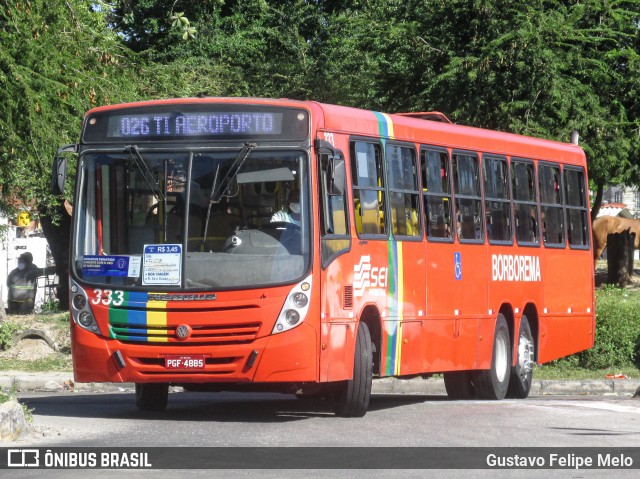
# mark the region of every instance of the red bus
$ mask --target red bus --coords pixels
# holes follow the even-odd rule
[[[373,378],[443,375],[447,393],[454,398],[526,398],[530,391],[533,366],[592,347],[595,338],[594,281],[585,154],[579,146],[451,124],[442,114],[387,114],[308,101],[228,98],[192,98],[120,104],[87,111],[79,144],[60,148],[53,173],[63,184],[66,164],[60,154],[68,150],[78,154],[70,271],[72,350],[76,382],[135,382],[136,402],[141,410],[164,410],[170,385],[211,391],[234,390],[284,391],[328,396],[339,416],[363,416],[368,408]]]

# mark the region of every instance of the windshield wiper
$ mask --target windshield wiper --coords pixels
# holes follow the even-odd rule
[[[219,167],[217,170],[211,190],[205,223],[204,227],[202,243],[201,247],[204,248],[208,232],[209,222],[212,206],[220,202],[223,192],[234,178],[236,178],[241,168],[253,149],[257,146],[255,143],[246,143],[243,147],[226,173],[218,184],[218,177]]]
[[[210,204],[209,208],[211,207],[211,203],[217,203],[221,200],[222,192],[226,189],[230,182],[232,180],[236,177],[246,160],[249,156],[252,149],[256,147],[256,143],[246,143],[222,179],[217,183],[218,174],[216,173],[209,200]]]
[[[166,196],[155,180],[146,162],[140,153],[136,145],[130,145],[125,147],[124,151],[130,154],[130,159],[133,159],[142,176],[153,195],[159,200],[161,199],[166,206]]]

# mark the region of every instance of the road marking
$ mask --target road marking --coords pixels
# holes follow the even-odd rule
[[[595,409],[607,411],[636,414],[640,414],[640,403],[636,406],[627,406],[611,403],[604,401],[578,401],[554,400],[553,402],[544,404],[528,404],[531,406],[544,408],[569,407],[573,408],[578,407],[588,409]]]

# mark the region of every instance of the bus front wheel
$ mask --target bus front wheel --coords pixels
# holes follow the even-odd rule
[[[511,369],[511,376],[508,393],[510,397],[521,399],[528,397],[532,383],[533,368],[535,353],[533,338],[527,316],[523,315],[520,324],[517,347],[517,358],[515,366]]]
[[[511,371],[511,341],[508,326],[505,317],[500,313],[497,318],[494,335],[491,369],[485,370],[477,371],[474,383],[478,396],[483,399],[495,399],[499,400],[505,397],[508,389]]]
[[[135,383],[135,389],[136,405],[139,410],[146,411],[162,411],[166,409],[168,398],[168,391],[169,385],[166,383],[145,383],[147,384]]]
[[[335,385],[332,397],[334,409],[337,416],[346,417],[360,417],[364,416],[368,408],[371,393],[373,368],[373,356],[371,338],[369,330],[365,323],[360,322],[357,329],[354,363],[353,377],[351,380],[343,381]]]

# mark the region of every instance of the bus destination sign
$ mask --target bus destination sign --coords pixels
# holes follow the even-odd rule
[[[114,143],[172,141],[196,141],[252,139],[257,138],[272,140],[292,140],[301,141],[308,138],[309,126],[309,113],[301,109],[259,106],[242,104],[234,105],[191,105],[134,107],[112,110],[98,111],[89,114],[85,121],[83,135],[83,143]]]
[[[121,115],[110,117],[107,138],[138,138],[142,137],[169,138],[208,136],[263,135],[279,135],[282,131],[282,113],[264,112],[211,112],[182,114],[162,113],[143,115]]]

